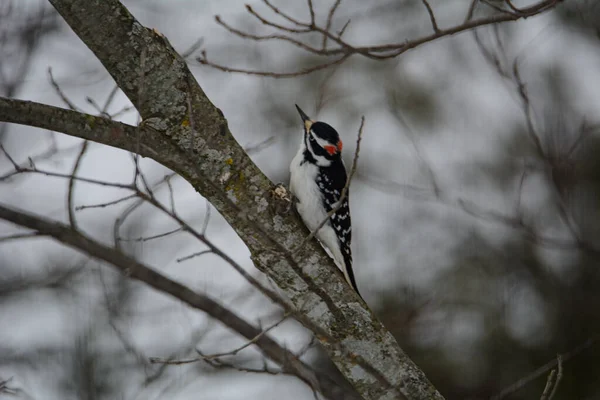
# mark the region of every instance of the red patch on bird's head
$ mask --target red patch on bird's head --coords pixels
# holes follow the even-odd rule
[[[324,148],[330,155],[334,155],[338,150],[336,146],[330,145],[325,145]]]
[[[341,140],[339,140],[337,144],[338,151],[340,151],[341,153],[343,146],[343,144]]]

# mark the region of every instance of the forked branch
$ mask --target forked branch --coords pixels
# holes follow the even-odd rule
[[[237,68],[217,63],[209,60],[205,49],[197,59],[200,63],[223,71],[278,78],[294,77],[304,75],[343,63],[352,55],[358,55],[375,60],[383,60],[397,57],[407,51],[436,40],[485,26],[520,20],[540,14],[556,7],[563,0],[542,0],[528,7],[516,8],[511,1],[507,0],[499,6],[482,1],[487,6],[495,9],[495,13],[489,16],[474,18],[476,8],[480,0],[472,0],[463,22],[447,28],[440,28],[434,11],[427,0],[422,0],[434,33],[411,39],[403,39],[399,41],[385,44],[357,45],[353,44],[342,37],[348,25],[349,20],[344,23],[341,29],[336,32],[333,28],[334,15],[339,8],[341,1],[335,1],[328,12],[324,26],[318,24],[312,2],[308,2],[310,21],[304,21],[283,11],[268,0],[262,1],[272,13],[286,20],[291,26],[279,24],[250,6],[246,6],[247,11],[263,25],[275,29],[275,33],[265,35],[253,34],[241,30],[227,23],[219,16],[215,17],[217,23],[236,36],[256,42],[273,41],[289,43],[307,52],[323,57],[327,60],[314,66],[295,71],[280,72]],[[308,33],[318,34],[322,46],[318,47],[301,38]],[[334,43],[332,47],[327,46],[328,42]]]

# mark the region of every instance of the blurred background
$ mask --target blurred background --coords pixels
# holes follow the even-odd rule
[[[234,135],[273,182],[287,182],[290,162],[300,142],[302,125],[293,104],[298,103],[311,117],[331,123],[342,135],[347,165],[351,163],[361,114],[367,117],[358,168],[351,190],[356,280],[365,300],[446,399],[540,399],[549,372],[506,394],[501,391],[563,353],[562,376],[555,399],[600,399],[600,345],[596,344],[600,322],[600,158],[600,91],[600,3],[592,0],[569,0],[547,14],[520,21],[437,40],[385,62],[354,56],[341,66],[287,80],[226,73],[200,64],[194,59],[204,49],[209,61],[231,67],[288,73],[324,61],[293,46],[275,41],[259,43],[237,37],[215,23],[215,15],[237,28],[253,34],[273,33],[247,13],[243,1],[129,0],[123,2],[143,25],[159,30],[182,54],[200,43],[188,64],[208,96],[224,113]],[[151,364],[149,357],[181,359],[233,349],[245,342],[211,319],[129,279],[94,260],[47,239],[1,240],[20,230],[0,222],[0,383],[0,399],[314,399],[312,391],[294,377],[249,373],[229,368],[215,368],[202,362],[179,365]],[[228,264],[211,254],[180,260],[204,247],[181,232],[152,238],[177,227],[148,205],[136,206],[135,199],[96,207],[127,195],[121,190],[78,182],[73,196],[79,225],[86,233],[108,244],[119,238],[123,250],[196,290],[206,292],[251,322],[267,326],[281,318],[281,312],[250,287]],[[107,103],[114,86],[112,78],[46,1],[4,0],[0,5],[0,95],[66,107],[55,86],[78,108],[95,115]],[[344,0],[332,24],[337,31],[350,19],[345,40],[360,45],[396,42],[432,33],[425,6],[418,0]],[[18,163],[67,174],[71,172],[82,142],[64,135],[15,125],[0,124],[0,143]],[[27,173],[0,180],[0,201],[65,222],[68,179]],[[268,283],[252,266],[247,249],[220,216],[181,178],[171,179],[178,214],[198,230],[206,224],[208,238],[257,277]],[[92,143],[81,161],[79,176],[130,184],[136,171],[129,153]],[[295,351],[308,348],[305,358],[325,373],[336,373],[306,331],[293,321],[286,321],[271,332],[279,341]],[[462,23],[470,0],[431,0],[440,27]],[[117,90],[106,111],[116,119],[135,124],[138,118],[125,96]],[[230,360],[238,366],[263,366],[259,354],[249,347]],[[148,159],[139,162],[150,182],[160,182],[169,171]],[[275,3],[304,22],[310,19],[305,2]],[[315,2],[317,21],[324,23],[331,2]],[[10,160],[0,154],[0,177],[12,171]],[[273,17],[261,1],[250,2],[258,13]],[[156,196],[167,203],[170,194],[162,185]],[[481,4],[477,15],[490,14],[492,9]]]

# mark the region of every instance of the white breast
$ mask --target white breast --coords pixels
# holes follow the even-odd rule
[[[318,167],[313,164],[306,162],[302,163],[303,159],[302,151],[299,151],[293,160],[290,166],[290,190],[298,200],[296,203],[298,212],[302,217],[309,230],[314,230],[322,221],[326,216],[323,207],[321,194],[316,182],[316,178],[318,173]]]
[[[306,162],[302,163],[304,148],[301,148],[292,161],[290,168],[290,189],[293,194],[297,198],[296,207],[305,224],[312,233],[327,216],[323,206],[321,193],[317,185],[316,180],[318,172],[318,167],[312,163]],[[343,255],[341,254],[337,236],[330,223],[328,221],[319,231],[316,236],[331,254],[341,270],[345,272]]]

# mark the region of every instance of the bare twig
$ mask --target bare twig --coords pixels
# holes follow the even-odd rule
[[[178,263],[189,260],[193,258],[201,256],[205,254],[209,254],[214,252],[213,251],[209,249],[210,250],[205,250],[198,252],[192,254],[184,257],[179,258],[176,260]]]
[[[528,170],[528,169],[524,162],[523,170],[520,177],[519,182],[517,193],[517,197],[515,209],[517,214],[517,218],[521,218],[522,216],[522,199],[523,191],[527,174]]]
[[[100,115],[105,116],[111,116],[108,114],[108,110],[114,99],[119,89],[118,85],[114,85],[113,88],[107,97],[106,101],[105,101],[104,105],[100,111]]]
[[[562,357],[559,353],[557,356],[557,363],[558,369],[553,389],[548,398],[548,400],[552,400],[554,397],[556,393],[561,380],[563,376],[563,372]]]
[[[120,239],[124,241],[135,242],[145,242],[154,240],[166,237],[172,235],[176,233],[183,232],[183,228],[180,227],[161,233],[149,236],[138,237],[138,238],[122,239]]]
[[[11,387],[9,385],[13,378],[11,377],[5,380],[0,380],[0,393],[4,393],[10,395],[16,395],[18,392],[18,390]]]
[[[254,373],[274,375],[285,374],[285,372],[278,370],[274,370],[268,367],[266,360],[263,363],[263,368],[258,368],[244,367],[227,362],[220,358],[208,359],[200,358],[214,368],[220,368],[233,369],[241,372]],[[202,353],[198,351],[202,358],[203,357]],[[313,391],[315,390],[311,388]]]
[[[103,208],[121,203],[130,200],[137,198],[137,195],[133,194],[120,198],[111,201],[93,204],[88,205],[84,205],[75,207],[75,210],[78,211],[89,209],[98,208]]]
[[[245,146],[244,149],[248,155],[253,155],[258,153],[267,148],[273,144],[274,144],[277,138],[276,136],[271,136],[257,143],[250,145]]]
[[[68,191],[67,198],[67,209],[70,223],[73,228],[77,230],[77,223],[75,215],[75,210],[73,206],[74,189],[77,173],[88,147],[89,142],[85,139],[81,145],[81,149],[77,157],[70,176],[69,181]]]
[[[202,226],[201,231],[200,231],[202,235],[206,235],[206,234],[210,220],[211,214],[211,210],[212,206],[208,200],[206,200],[205,203],[205,213]]]
[[[504,389],[496,395],[492,396],[489,400],[501,400],[523,388],[523,387],[547,373],[558,365],[560,364],[561,377],[562,375],[562,364],[572,359],[591,347],[600,339],[599,335],[591,338],[572,350],[559,356],[540,367],[527,376],[520,379]]]
[[[0,181],[2,181],[19,174],[29,173],[32,174],[39,174],[51,177],[55,177],[71,179],[71,175],[69,174],[59,173],[38,169],[35,166],[31,168],[20,168],[19,170],[8,173],[0,177]],[[123,184],[98,180],[89,178],[75,177],[74,179],[82,182],[104,186],[109,187],[132,190],[131,185],[127,184]]]
[[[268,357],[280,365],[282,369],[296,376],[310,386],[316,388],[326,396],[333,395],[333,389],[339,390],[338,386],[322,374],[318,375],[307,365],[298,359],[293,353],[282,347],[268,335],[264,334],[262,330],[250,324],[206,295],[195,292],[152,269],[119,251],[101,244],[66,225],[16,209],[0,205],[0,218],[7,221],[52,237],[64,244],[82,251],[95,258],[105,261],[132,278],[141,281],[162,292],[180,300],[220,321],[229,328],[250,340]]]
[[[134,107],[130,106],[124,106],[122,109],[114,113],[109,115],[110,119],[114,119],[134,109]]]
[[[296,33],[306,33],[313,31],[309,28],[299,28],[301,29],[287,27],[265,19],[253,9],[250,5],[246,4],[246,8],[249,13],[256,18],[262,23],[267,26],[273,27],[285,32]]]
[[[196,60],[201,64],[206,65],[225,72],[233,72],[266,77],[279,78],[290,78],[305,75],[337,65],[342,64],[351,56],[348,54],[332,61],[299,70],[292,72],[278,72],[262,71],[245,69],[233,68],[207,61],[205,52],[204,55]]]
[[[541,158],[545,158],[545,152],[541,142],[539,134],[536,129],[533,120],[531,103],[527,92],[525,83],[522,81],[518,64],[518,59],[515,59],[513,65],[513,70],[512,70],[514,79],[517,86],[518,93],[521,99],[526,121],[528,134],[538,154]]]
[[[16,175],[21,174],[39,174],[51,177],[55,177],[64,178],[70,179],[72,175],[70,174],[59,173],[45,170],[39,169],[34,165],[33,167],[25,168],[20,167],[16,170],[8,173],[0,177],[0,181],[6,180]],[[121,189],[134,190],[130,184],[123,184],[114,182],[110,182],[89,178],[77,177],[77,176],[73,179],[83,182],[102,186],[111,187]]]
[[[56,92],[64,103],[66,104],[68,108],[74,111],[79,111],[79,108],[74,105],[63,92],[59,85],[54,78],[51,67],[49,67],[47,71],[48,71],[48,74],[51,85],[52,85]]]
[[[189,58],[192,55],[200,48],[201,48],[204,42],[204,38],[200,37],[185,51],[181,53],[181,56],[185,59]]]
[[[422,0],[422,2],[426,8],[427,11],[429,16],[432,27],[435,33],[439,33],[440,31],[439,27],[438,27],[434,12],[433,11],[428,1],[426,0]]]
[[[552,369],[549,374],[547,380],[547,381],[542,394],[540,398],[540,400],[548,400],[551,391],[555,384],[556,376],[556,370]]]
[[[315,26],[315,12],[313,7],[312,0],[307,0],[310,16],[310,26]]]
[[[149,360],[153,363],[162,363],[174,365],[177,365],[193,363],[200,361],[212,360],[219,359],[226,356],[234,356],[246,348],[254,344],[262,337],[285,321],[290,314],[286,313],[276,322],[262,331],[254,337],[241,346],[226,352],[205,355],[197,349],[197,351],[200,356],[192,359],[178,360],[172,360],[157,358],[154,357]]]
[[[0,150],[5,156],[10,163],[11,163],[15,170],[17,170],[21,169],[21,168],[12,157],[6,150],[2,144],[0,144]],[[0,182],[2,180],[1,176],[0,178]]]
[[[0,237],[0,243],[5,242],[16,240],[32,238],[34,238],[44,236],[37,232],[30,232],[32,233],[28,233],[16,234]]]
[[[433,34],[410,40],[405,40],[395,43],[364,46],[355,46],[343,40],[342,35],[348,23],[337,34],[331,32],[331,28],[333,16],[339,5],[340,1],[336,1],[330,9],[324,26],[319,26],[316,22],[312,1],[308,1],[311,18],[309,22],[302,22],[281,11],[267,0],[262,1],[275,13],[293,24],[294,28],[286,27],[271,21],[247,5],[247,10],[263,24],[277,29],[285,34],[257,35],[241,31],[225,23],[217,16],[217,22],[232,33],[240,37],[256,41],[275,40],[287,42],[299,47],[308,52],[322,56],[343,56],[337,60],[339,64],[354,53],[375,60],[394,58],[409,50],[444,37],[471,30],[481,26],[498,24],[503,22],[514,21],[542,13],[555,7],[561,0],[542,0],[532,6],[518,10],[518,12],[501,9],[494,15],[473,19],[474,11],[478,0],[471,1],[464,23],[445,29],[440,29],[432,9],[427,0],[421,0],[426,8],[434,31]],[[332,65],[328,63],[321,64],[318,68],[311,68],[289,73],[281,73],[234,68],[208,61],[205,55],[198,59],[200,63],[223,71],[249,74],[268,77],[292,77],[308,74]],[[317,47],[286,34],[302,34],[313,31],[321,36],[321,46]],[[327,48],[327,41],[333,42],[338,46]]]
[[[548,377],[545,387],[541,396],[540,400],[552,400],[558,388],[563,373],[562,368],[562,357],[559,353],[557,356],[557,361],[558,369],[552,369]]]
[[[351,19],[348,19],[347,21],[338,32],[337,35],[341,38],[349,25],[351,21]]]
[[[176,209],[175,205],[174,192],[170,177],[166,178],[165,177],[165,181],[169,192],[169,199],[171,211],[172,215],[176,215]]]
[[[279,15],[290,22],[301,26],[306,25],[294,19],[281,11],[276,7],[268,0],[263,0],[264,3],[275,13]]]
[[[471,0],[466,16],[464,21],[465,23],[471,20],[474,14],[475,9],[479,1],[480,0]]]
[[[331,28],[333,20],[334,15],[337,9],[341,3],[341,0],[336,0],[332,7],[330,9],[327,19],[325,27],[325,31],[329,32]],[[323,35],[322,44],[322,49],[326,51],[327,45],[327,41],[328,37],[327,35]],[[337,35],[341,37],[341,34]]]

